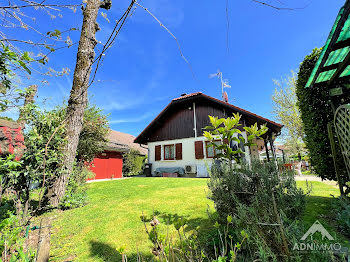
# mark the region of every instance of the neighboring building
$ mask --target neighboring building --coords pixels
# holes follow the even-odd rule
[[[26,149],[24,143],[23,128],[19,122],[2,119],[0,119],[0,156],[15,155],[15,159],[18,160],[22,157]]]
[[[239,129],[242,131],[243,138],[247,136],[242,127],[256,124],[261,125],[266,123],[269,130],[263,137],[266,145],[268,140],[273,146],[273,138],[280,134],[282,125],[225,102],[206,95],[200,92],[185,95],[172,100],[168,105],[141,133],[134,142],[139,144],[148,145],[148,160],[152,167],[152,175],[162,174],[173,175],[175,172],[181,175],[185,173],[189,176],[208,177],[207,166],[210,166],[215,153],[213,147],[207,148],[206,145],[208,142],[203,135],[203,127],[210,125],[208,115],[216,116],[220,118],[232,116],[232,113],[240,113],[242,116]],[[231,145],[234,146],[240,146],[245,152],[245,159],[250,162],[252,158],[259,159],[258,145],[250,148],[240,145]]]
[[[136,150],[142,155],[147,155],[147,148],[133,142],[135,137],[129,134],[111,130],[108,136],[108,141],[105,147],[105,151],[101,153],[95,158],[89,168],[97,175],[93,178],[89,179],[90,180],[104,179],[121,178],[123,177],[122,171],[123,165],[123,153],[129,151],[131,148]]]
[[[285,146],[283,145],[277,145],[277,143],[274,147],[275,149],[275,153],[276,159],[282,162],[284,162],[287,160],[288,156],[288,155],[285,151]],[[262,145],[259,149],[260,160],[265,161],[267,161],[267,154],[266,149],[264,145]],[[272,154],[271,148],[269,145],[268,148],[269,154]]]

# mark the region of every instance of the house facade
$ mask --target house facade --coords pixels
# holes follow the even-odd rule
[[[124,133],[117,131],[111,130],[107,136],[108,141],[104,147],[104,151],[96,156],[93,161],[90,165],[90,169],[95,175],[95,177],[87,179],[90,180],[111,179],[116,178],[123,178],[122,168],[123,170],[123,153],[127,152],[131,149],[138,150],[139,154],[144,156],[147,155],[147,147],[136,144],[134,142],[135,137],[129,134]]]
[[[173,99],[168,105],[141,133],[133,142],[148,146],[148,160],[152,167],[152,176],[177,173],[182,176],[201,177],[207,177],[208,173],[207,169],[211,164],[216,153],[213,147],[207,147],[208,142],[203,135],[204,127],[210,125],[210,123],[208,115],[227,118],[238,112],[242,115],[239,128],[242,132],[242,137],[247,138],[243,127],[252,125],[257,122],[259,126],[266,123],[269,130],[264,138],[264,142],[272,141],[281,131],[282,125],[220,100],[206,95],[198,91],[197,93],[185,94],[178,98]],[[254,158],[259,159],[258,146],[248,147],[240,144],[232,144],[231,147],[240,147],[244,153],[245,160],[249,162]]]

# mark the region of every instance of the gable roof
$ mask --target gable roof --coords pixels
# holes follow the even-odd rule
[[[117,131],[111,130],[107,137],[108,141],[105,150],[108,150],[120,152],[125,152],[129,150],[131,148],[137,150],[142,155],[147,155],[148,151],[147,148],[143,147],[138,144],[134,143],[135,137],[135,136]]]
[[[224,108],[228,108],[239,113],[244,116],[253,118],[258,122],[263,123],[267,123],[270,128],[272,127],[276,133],[280,132],[283,125],[280,124],[251,112],[241,108],[207,95],[200,92],[183,95],[177,98],[172,99],[172,100],[158,115],[136,138],[134,141],[136,143],[143,144],[146,132],[150,130],[157,122],[168,110],[171,107],[176,104],[181,103],[185,101],[194,100],[199,98],[208,100]]]

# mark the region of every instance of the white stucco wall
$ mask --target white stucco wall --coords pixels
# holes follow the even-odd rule
[[[213,158],[207,158],[206,154],[205,141],[207,141],[205,137],[201,136],[201,137],[194,138],[196,137],[171,140],[152,142],[148,142],[148,149],[149,151],[148,160],[152,165],[152,174],[154,175],[157,168],[163,167],[167,168],[172,167],[180,167],[185,168],[186,165],[197,165],[197,177],[208,177],[207,166],[210,167],[213,160]],[[182,143],[182,160],[164,160],[164,145],[175,144],[177,143]],[[203,141],[203,145],[204,159],[195,159],[195,141]],[[155,161],[155,146],[161,145],[161,161]],[[245,147],[246,160],[250,162],[249,148]],[[245,132],[241,132],[245,139],[247,138]]]

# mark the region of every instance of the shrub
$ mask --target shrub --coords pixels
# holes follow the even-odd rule
[[[42,111],[34,107],[28,120],[29,129],[25,136],[25,142],[27,149],[22,159],[24,168],[23,173],[26,174],[26,181],[20,184],[27,185],[36,182],[41,185],[45,175],[45,189],[47,194],[44,199],[43,204],[48,204],[49,192],[57,177],[61,175],[62,169],[63,150],[66,144],[66,131],[63,123],[66,116],[66,108],[63,106],[59,106],[50,111]],[[83,128],[79,138],[76,161],[76,166],[81,171],[76,171],[69,180],[70,187],[67,191],[67,195],[61,207],[64,208],[79,206],[84,202],[84,190],[80,190],[76,187],[83,184],[81,182],[85,176],[86,171],[81,170],[84,164],[91,161],[95,155],[102,151],[105,143],[108,132],[108,122],[105,116],[102,114],[100,109],[90,105],[85,109],[84,116]],[[74,183],[73,179],[79,180]]]
[[[123,154],[123,175],[126,176],[133,176],[141,174],[143,170],[144,163],[146,158],[145,156],[141,156],[138,151],[134,149],[129,149],[131,150]]]
[[[88,198],[87,200],[86,184],[86,180],[93,177],[94,173],[88,169],[85,165],[78,165],[73,168],[72,174],[69,178],[68,185],[67,183],[66,191],[65,195],[60,204],[60,209],[70,209],[74,208],[81,207],[87,204]]]
[[[232,226],[232,217],[228,215],[225,226],[221,227],[216,223],[213,227],[216,233],[215,237],[221,240],[208,255],[204,249],[198,238],[198,228],[191,234],[186,233],[187,221],[181,217],[173,221],[176,230],[179,237],[177,241],[173,241],[171,237],[167,234],[163,234],[159,228],[160,223],[156,216],[147,217],[142,214],[141,219],[144,224],[145,230],[152,245],[152,257],[147,256],[147,260],[144,260],[143,254],[137,254],[137,261],[172,261],[185,262],[189,261],[196,262],[208,261],[217,262],[223,262],[227,261],[234,262],[237,258],[240,251],[249,237],[247,233],[243,230],[241,231],[237,241],[233,241],[233,237],[229,234],[229,230]],[[122,255],[122,261],[127,261],[127,258],[125,254],[125,247],[121,247],[116,250]]]
[[[215,158],[220,159],[224,159],[232,163],[233,159],[236,163],[241,163],[243,152],[239,147],[235,150],[231,147],[231,142],[237,143],[237,145],[248,146],[254,145],[252,144],[253,139],[261,136],[267,132],[268,128],[263,124],[259,129],[256,123],[250,127],[243,126],[243,128],[246,132],[247,140],[242,136],[238,139],[237,135],[243,133],[237,128],[242,125],[240,123],[241,115],[238,113],[234,113],[232,117],[224,118],[213,117],[213,116],[208,115],[211,125],[204,128],[210,131],[204,131],[203,136],[210,142],[207,147],[213,147],[213,151],[220,151],[215,154]],[[218,139],[224,143],[220,144],[215,144]]]
[[[305,134],[304,141],[309,152],[310,161],[317,175],[324,179],[337,180],[335,167],[333,160],[331,147],[328,135],[327,127],[328,123],[332,122],[334,117],[331,103],[329,95],[329,89],[323,86],[304,88],[312,71],[319,57],[321,50],[319,49],[314,49],[310,55],[306,56],[299,68],[298,77],[296,87],[296,92],[298,100],[297,104],[300,110],[302,120]],[[337,156],[336,156],[338,171],[342,181],[338,181],[345,184],[349,179],[344,163],[340,148],[336,137],[335,137]],[[343,103],[350,102],[348,98],[347,101],[343,101]],[[349,193],[350,191],[350,187],[347,187]]]
[[[345,235],[350,237],[350,199],[346,197],[340,197],[334,201],[333,206],[334,209],[336,214],[336,219],[339,230]]]
[[[232,235],[237,235],[240,230],[245,229],[250,238],[247,242],[246,247],[242,251],[244,257],[249,260],[259,259],[264,260],[279,260],[286,256],[291,256],[290,242],[299,236],[300,226],[297,221],[300,219],[305,207],[305,200],[303,191],[297,187],[294,177],[294,173],[287,170],[280,171],[273,163],[265,163],[253,162],[251,166],[231,167],[226,161],[219,164],[213,164],[211,171],[211,176],[208,186],[210,190],[209,199],[213,200],[219,217],[219,222],[224,223],[225,218],[232,215],[235,231]]]
[[[25,250],[24,249],[25,238],[23,236],[23,230],[24,226],[22,226],[20,221],[14,213],[13,206],[7,202],[0,207],[0,261],[21,261],[32,262],[36,261],[35,257],[35,253],[30,250],[31,249]]]

